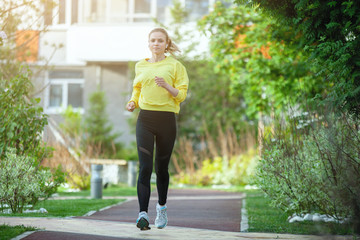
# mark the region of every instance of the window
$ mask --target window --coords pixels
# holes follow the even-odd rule
[[[78,0],[72,0],[71,9],[71,24],[77,23],[78,21],[79,4]]]
[[[84,81],[82,72],[78,71],[54,71],[49,73],[49,86],[48,90],[47,113],[53,114],[57,114],[61,112],[71,105],[73,108],[83,112],[83,95]]]
[[[46,26],[55,25],[68,25],[73,24],[78,22],[79,0],[45,0],[43,1],[44,7],[44,23]],[[69,14],[66,13],[68,12]]]
[[[110,0],[109,2],[110,6],[111,4],[110,11],[109,21],[114,22],[126,22],[127,20],[127,14],[129,7],[128,0]]]
[[[84,17],[85,17],[84,21],[88,23],[104,23],[106,20],[105,13],[106,15],[106,1],[104,0],[85,0],[87,1],[83,1],[84,13],[85,11]]]
[[[151,18],[151,0],[135,0],[134,3],[134,16],[133,21],[136,22],[147,22],[152,21]]]
[[[59,0],[58,13],[58,24],[65,24],[65,11],[66,9],[65,6],[66,8],[65,3],[66,1],[64,0]]]
[[[135,13],[150,13],[151,9],[150,0],[135,0]]]
[[[53,11],[54,5],[52,1],[50,0],[45,0],[44,5],[45,10],[44,11],[44,23],[46,26],[51,25],[52,25],[53,19]]]
[[[83,83],[69,83],[68,86],[68,105],[70,105],[74,108],[78,108],[83,107]]]
[[[55,2],[52,0],[45,0],[44,3],[44,9],[45,7],[44,16],[44,23],[46,26],[60,24],[65,24],[66,22],[66,0],[57,0],[59,1]]]
[[[51,84],[50,87],[50,102],[49,106],[52,107],[61,107],[63,103],[62,96],[63,88],[62,84]]]
[[[83,22],[88,23],[117,23],[140,22],[152,22],[152,17],[156,16],[156,0],[91,0],[87,1],[83,0]]]

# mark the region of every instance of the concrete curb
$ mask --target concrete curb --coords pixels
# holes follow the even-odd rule
[[[33,233],[38,232],[36,231],[26,231],[28,232],[24,232],[24,233],[13,238],[10,240],[20,240],[32,234]]]
[[[212,240],[225,239],[230,240],[234,239],[238,240],[261,239],[277,239],[300,240],[326,240],[330,239],[339,240],[349,240],[354,238],[351,236],[325,236],[303,235],[264,233],[234,232],[211,230],[191,228],[177,227],[168,226],[164,229],[159,229],[153,228],[149,231],[139,231],[134,224],[130,223],[115,222],[98,220],[78,219],[44,218],[38,218],[4,217],[0,217],[0,224],[5,223],[12,226],[21,224],[26,225],[30,225],[47,231],[72,233],[81,234],[87,234],[99,236],[125,238],[167,240],[181,240],[185,239],[190,240],[194,239],[199,240]],[[21,235],[23,239],[25,237]],[[20,237],[16,239],[21,239]]]
[[[249,225],[248,224],[248,217],[246,207],[246,197],[245,195],[242,201],[241,217],[240,228],[240,232],[248,232]]]

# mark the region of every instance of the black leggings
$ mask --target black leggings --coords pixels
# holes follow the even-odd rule
[[[153,162],[154,140],[156,144],[155,166],[157,190],[158,192],[158,203],[162,205],[166,204],[169,181],[168,167],[174,144],[176,136],[176,122],[175,113],[171,112],[141,110],[138,117],[136,128],[136,136],[139,160],[140,166],[137,187],[138,199],[140,207],[140,211],[148,211],[151,188],[150,190],[150,182],[153,166]]]

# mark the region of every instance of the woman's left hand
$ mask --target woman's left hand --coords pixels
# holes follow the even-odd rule
[[[173,87],[164,80],[163,78],[155,76],[155,84],[156,82],[157,86],[162,87],[168,91],[173,97],[176,97],[178,95],[179,91],[179,90]]]
[[[164,78],[159,77],[155,76],[155,82],[157,85],[157,86],[161,87],[166,88],[168,87],[168,83],[164,80]]]

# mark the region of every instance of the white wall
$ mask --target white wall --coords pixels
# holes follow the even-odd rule
[[[84,64],[89,61],[104,62],[120,62],[137,61],[146,57],[150,57],[151,53],[148,48],[148,33],[156,26],[153,24],[142,24],[117,25],[73,25],[66,28],[54,28],[42,35],[40,39],[39,55],[45,59],[49,59],[53,52],[53,44],[57,45],[62,44],[63,48],[57,50],[54,55],[50,60],[50,64],[59,65],[73,65]],[[183,49],[194,40],[202,43],[196,47],[196,53],[189,55],[195,55],[208,51],[208,39],[198,31],[195,23],[189,23],[181,28],[185,32],[189,30],[193,33],[190,40],[188,38],[186,42],[178,43],[179,47]],[[171,28],[169,32],[171,37]]]
[[[80,26],[71,26],[67,32],[66,63],[77,63],[87,61],[103,61],[107,62],[115,61],[119,62],[136,61],[149,56],[148,43],[147,41],[149,33],[153,27],[152,25],[136,25],[133,24],[125,26],[93,25],[89,26],[84,25]]]
[[[47,61],[51,64],[57,65],[66,63],[66,49],[67,45],[66,40],[66,36],[67,32],[66,29],[55,29],[57,30],[52,30],[41,34],[39,44],[39,57],[42,58],[40,62]],[[52,45],[59,46],[60,44],[64,45],[61,49],[57,49],[54,54],[54,46]]]

